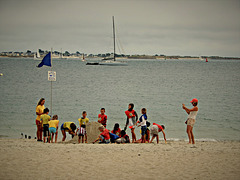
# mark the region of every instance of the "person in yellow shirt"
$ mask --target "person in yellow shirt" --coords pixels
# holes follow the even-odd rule
[[[37,133],[37,141],[42,141],[42,125],[40,121],[40,116],[42,115],[45,108],[44,103],[45,103],[45,99],[43,98],[41,98],[38,103],[36,109],[36,113],[37,117],[36,119],[37,131],[36,135]]]
[[[84,130],[85,134],[84,132],[85,139],[85,143],[87,143],[87,137],[86,126],[88,122],[89,124],[89,119],[85,116],[87,116],[87,112],[85,111],[82,112],[82,117],[78,119],[79,123],[79,126],[83,128],[84,128],[85,132]]]
[[[55,135],[55,144],[57,141],[58,131],[58,127],[59,123],[58,116],[56,115],[54,115],[52,119],[53,120],[51,120],[48,122],[49,126],[49,132],[51,136],[51,143],[53,143],[54,133]]]
[[[62,124],[61,127],[62,134],[63,136],[62,141],[65,141],[66,137],[66,132],[67,132],[72,135],[72,139],[73,138],[75,134],[76,126],[73,122],[66,122]]]
[[[44,141],[45,144],[46,140],[46,136],[48,136],[48,141],[50,144],[50,139],[49,126],[48,122],[50,121],[50,116],[48,115],[49,111],[49,110],[50,109],[46,108],[45,107],[44,112],[40,117],[40,120],[43,127]]]

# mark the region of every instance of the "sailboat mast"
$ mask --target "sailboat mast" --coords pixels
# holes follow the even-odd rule
[[[113,37],[114,49],[113,58],[115,62],[115,29],[114,20],[114,16],[112,17],[113,21]]]

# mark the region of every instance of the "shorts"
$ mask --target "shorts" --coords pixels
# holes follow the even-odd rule
[[[44,124],[43,127],[43,131],[44,137],[51,135],[49,133],[49,124]]]
[[[85,135],[83,134],[78,134],[79,137],[83,137]]]
[[[133,118],[129,118],[129,128],[131,129],[135,129],[135,125],[133,121],[134,121]]]
[[[56,128],[54,127],[50,127],[49,130],[50,135],[52,133],[56,133]]]
[[[41,122],[38,120],[35,121],[37,126],[41,125]]]
[[[141,126],[141,135],[144,136],[146,134],[147,126]]]
[[[187,125],[191,125],[189,126],[193,127],[195,123],[195,119],[189,118],[187,120]]]
[[[158,134],[159,130],[158,132],[159,129],[157,125],[153,125],[150,129],[151,136],[155,135],[159,135]]]
[[[60,130],[61,128],[61,132],[63,130],[68,131],[69,129],[68,128],[64,128],[63,125],[65,124],[62,124]]]
[[[101,135],[100,137],[101,139],[99,143],[100,144],[109,144],[110,143],[110,139],[105,139],[105,137]]]

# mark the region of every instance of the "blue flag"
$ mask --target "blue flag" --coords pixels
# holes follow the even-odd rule
[[[43,66],[44,65],[52,67],[51,66],[51,52],[49,52],[43,59],[39,65],[36,67],[40,67],[39,68]]]

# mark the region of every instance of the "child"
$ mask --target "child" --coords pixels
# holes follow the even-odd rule
[[[166,139],[164,129],[165,129],[164,125],[159,125],[155,123],[153,123],[153,125],[150,129],[152,137],[152,138],[150,142],[151,144],[153,140],[156,136],[157,142],[158,144],[159,142],[159,138],[158,133],[161,132],[162,132],[164,137],[165,142],[166,144]]]
[[[121,132],[121,138],[118,139],[114,142],[119,143],[130,143],[130,141],[129,137],[123,129]]]
[[[50,138],[49,127],[48,121],[50,121],[50,116],[48,115],[49,111],[49,109],[47,108],[45,108],[43,113],[40,117],[40,120],[42,124],[44,136],[44,144],[46,141],[46,136],[48,136],[48,142],[50,142]]]
[[[101,108],[100,112],[101,112],[98,116],[98,122],[100,123],[106,128],[107,119],[107,115],[105,115],[105,108]]]
[[[141,139],[141,143],[145,143],[146,141],[145,136],[147,128],[146,121],[147,121],[146,108],[142,108],[141,112],[142,114],[142,115],[139,119],[140,126],[139,124],[138,127],[141,126],[141,136],[142,134]]]
[[[80,126],[77,130],[75,134],[76,135],[78,135],[78,143],[80,143],[82,137],[82,143],[84,143],[84,137],[86,134],[86,132],[84,128]],[[85,143],[86,143],[86,142],[85,141]]]
[[[86,126],[88,122],[89,124],[89,119],[85,116],[87,116],[87,112],[85,111],[82,112],[82,116],[79,120],[78,118],[79,124],[79,126],[83,128],[84,128],[85,134],[82,138],[84,138],[85,135],[85,143],[87,143],[87,139]]]
[[[109,144],[110,142],[110,135],[108,129],[106,129],[103,125],[99,127],[99,130],[101,133],[97,139],[93,142],[93,144],[98,141],[100,140],[99,144],[100,143]]]
[[[194,107],[191,109],[186,108],[185,104],[182,104],[182,108],[187,112],[188,116],[188,118],[186,122],[185,122],[187,125],[187,132],[189,140],[189,144],[195,144],[193,132],[193,127],[195,123],[197,114],[198,112],[198,106],[197,108],[198,103],[198,99],[194,98],[191,102]]]
[[[137,125],[136,119],[137,121],[138,117],[137,113],[133,110],[134,106],[133,102],[132,104],[131,102],[128,107],[128,109],[129,110],[125,111],[125,113],[127,117],[127,119],[126,124],[124,129],[125,131],[128,125],[129,125],[130,130],[131,128],[132,138],[132,142],[133,144],[135,140],[136,142],[136,136],[134,131],[135,129],[136,123]]]
[[[112,133],[117,135],[117,136],[121,137],[120,132],[121,134],[121,129],[119,128],[119,124],[117,123],[115,123],[114,128],[111,132]]]
[[[66,122],[62,124],[61,127],[62,134],[63,136],[62,141],[65,141],[66,137],[66,132],[67,132],[72,135],[72,139],[73,138],[75,134],[76,126],[73,122]]]
[[[59,123],[58,116],[56,115],[54,115],[51,121],[48,122],[49,126],[49,132],[51,136],[51,143],[53,143],[54,133],[55,135],[55,144],[57,141],[58,131],[58,127]]]
[[[146,141],[147,142],[149,143],[150,139],[150,131],[149,126],[150,128],[151,123],[147,121],[146,123],[147,127],[146,134],[146,139],[145,137]]]

